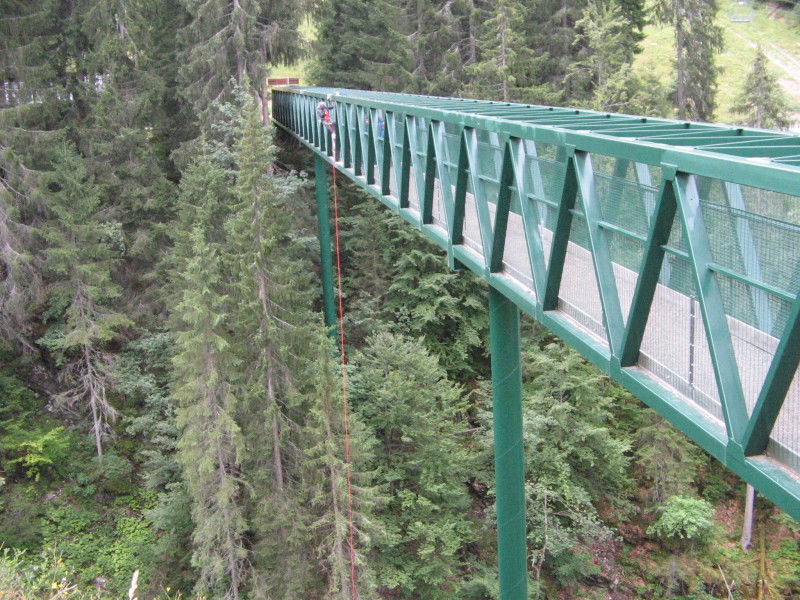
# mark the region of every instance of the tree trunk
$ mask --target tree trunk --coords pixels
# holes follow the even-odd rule
[[[84,377],[88,388],[90,404],[93,421],[93,428],[98,458],[102,461],[103,457],[102,438],[102,425],[100,411],[98,405],[97,393],[90,350],[88,346],[83,345],[84,371]]]
[[[749,484],[746,485],[746,498],[742,531],[740,543],[743,551],[747,551],[752,546],[752,534],[754,510],[755,489]]]
[[[257,92],[262,121],[265,126],[269,123],[269,108],[270,92],[265,79],[262,85]]]
[[[476,24],[475,22],[476,16],[476,9],[474,0],[469,0],[469,7],[470,9],[468,21],[468,64],[474,64],[477,60]]]
[[[500,9],[503,10],[502,20],[500,23],[500,42],[501,63],[503,100],[508,103],[510,95],[509,84],[508,61],[507,33],[509,25],[505,11],[505,7]]]
[[[686,77],[687,67],[686,63],[685,34],[681,20],[680,12],[676,6],[675,13],[676,58],[676,70],[677,74],[676,91],[676,101],[679,118],[683,119],[687,118],[686,93]]]

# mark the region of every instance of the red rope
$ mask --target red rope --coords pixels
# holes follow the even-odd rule
[[[349,407],[347,386],[345,340],[341,260],[338,200],[336,178],[336,150],[334,145],[334,162],[332,163],[333,177],[334,221],[336,259],[338,285],[338,299],[340,346],[343,404],[345,455],[349,533],[350,575],[351,579],[351,594],[352,600],[358,600],[356,580],[353,511],[352,502],[351,464],[349,428]]]

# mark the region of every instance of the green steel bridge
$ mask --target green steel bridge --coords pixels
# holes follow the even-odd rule
[[[800,520],[800,378],[796,378],[800,351],[800,137],[776,132],[553,107],[340,89],[290,87],[273,90],[273,121],[314,152],[326,324],[336,323],[331,272],[327,171],[332,165],[446,251],[450,268],[467,268],[488,282],[501,595],[505,599],[526,599],[525,509],[521,406],[519,310],[530,315],[796,519]],[[331,133],[315,116],[316,105],[333,93],[335,145]]]

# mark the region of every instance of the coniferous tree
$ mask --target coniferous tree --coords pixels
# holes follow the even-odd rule
[[[570,66],[571,76],[575,79],[574,84],[577,89],[583,89],[586,95],[591,94],[591,90],[601,90],[606,88],[613,77],[622,70],[629,69],[633,60],[635,47],[628,45],[630,23],[626,20],[620,7],[616,2],[609,0],[589,0],[580,18],[576,23],[578,34],[574,43],[586,47],[577,61]]]
[[[352,599],[350,559],[350,513],[352,511],[354,551],[358,597],[364,600],[375,597],[374,569],[370,554],[371,545],[383,534],[373,514],[378,504],[384,500],[372,483],[374,474],[365,470],[372,461],[376,441],[368,435],[357,414],[351,411],[348,418],[350,461],[348,483],[348,467],[345,461],[343,405],[338,365],[334,362],[333,344],[324,338],[319,341],[318,360],[311,373],[315,385],[309,394],[309,418],[303,430],[305,451],[303,460],[304,482],[309,497],[310,529],[314,536],[316,561],[326,576],[324,587],[327,598]]]
[[[676,74],[675,95],[675,105],[679,118],[705,121],[713,119],[719,69],[716,64],[716,54],[722,50],[724,43],[722,29],[715,21],[717,10],[716,0],[659,0],[655,5],[655,15],[659,22],[673,26],[675,38],[675,58],[674,62]]]
[[[176,341],[174,398],[179,405],[177,416],[182,433],[179,443],[179,454],[189,495],[194,526],[192,564],[198,569],[197,594],[236,600],[241,597],[247,583],[247,551],[244,538],[246,527],[243,494],[244,477],[241,468],[244,441],[236,420],[241,398],[240,363],[231,346],[230,332],[232,303],[225,289],[222,245],[214,228],[215,223],[205,219],[215,216],[218,199],[223,197],[228,182],[223,170],[204,151],[187,171],[181,184],[182,196],[187,212],[197,210],[197,221],[185,232],[178,248],[187,253],[180,260],[175,284],[180,291],[174,314],[177,332]]]
[[[734,108],[736,112],[744,117],[744,124],[751,127],[786,129],[790,124],[787,101],[775,77],[768,69],[766,56],[760,46],[758,46],[753,66],[748,74]]]
[[[120,229],[118,223],[106,220],[98,188],[87,172],[82,159],[69,144],[60,145],[55,171],[48,178],[45,199],[50,217],[38,229],[45,243],[43,268],[48,276],[48,315],[52,322],[38,343],[57,355],[66,389],[57,396],[67,406],[86,406],[91,414],[93,435],[98,456],[103,456],[103,442],[110,432],[110,423],[117,418],[117,412],[108,398],[112,377],[110,366],[114,358],[107,350],[107,344],[118,337],[121,328],[131,325],[131,320],[114,309],[113,302],[121,293],[119,286],[112,281],[111,274],[120,254]]]
[[[411,73],[411,80],[406,91],[414,93],[447,96],[455,94],[464,78],[464,66],[471,62],[469,55],[464,53],[465,48],[464,37],[468,35],[469,19],[469,9],[461,3],[456,3],[445,0],[405,0],[404,5],[404,12],[408,15],[410,48],[413,67]]]
[[[478,281],[466,274],[453,273],[445,265],[438,249],[411,230],[399,219],[375,203],[367,201],[352,209],[353,216],[348,218],[348,226],[355,234],[345,241],[349,267],[346,272],[346,286],[351,308],[347,314],[349,336],[356,343],[387,326],[394,331],[420,339],[429,352],[439,357],[439,361],[453,381],[468,381],[484,375],[488,367],[484,344],[488,325],[485,310],[485,297]]]
[[[525,45],[522,33],[522,24],[524,20],[523,5],[517,0],[500,0],[491,4],[482,27],[483,33],[477,43],[479,60],[468,67],[471,82],[465,88],[467,94],[482,98],[507,101],[525,99],[535,97],[537,91],[528,89],[530,77],[530,66],[533,61],[533,54]]]
[[[408,41],[399,28],[400,19],[397,6],[386,0],[320,0],[315,13],[317,31],[310,68],[310,78],[315,84],[329,86],[369,90],[404,91],[410,83],[411,58]]]
[[[528,536],[534,581],[543,582],[547,573],[564,583],[582,577],[591,571],[591,556],[582,549],[596,542],[609,541],[613,530],[600,518],[600,506],[614,509],[624,516],[629,507],[625,496],[630,484],[628,468],[630,444],[613,429],[612,407],[618,392],[612,384],[574,352],[546,338],[535,338],[523,360],[524,393],[523,401],[528,527]],[[491,427],[486,427],[486,445],[491,448]]]
[[[266,3],[255,0],[182,0],[191,18],[181,32],[184,49],[181,55],[180,77],[187,97],[203,120],[208,124],[214,119],[209,111],[214,103],[229,100],[235,85],[244,85],[247,77],[250,92],[259,101],[263,122],[267,121],[267,103],[266,74],[270,66],[290,63],[299,57],[301,49],[301,37],[298,32],[301,15],[298,2],[291,0]]]
[[[377,440],[374,458],[370,465],[375,471],[376,483],[385,487],[387,502],[375,514],[386,532],[374,540],[373,562],[381,589],[400,597],[451,598],[457,595],[462,551],[474,536],[474,526],[464,514],[470,502],[465,484],[471,460],[462,443],[463,422],[461,390],[450,382],[435,358],[416,342],[389,333],[379,333],[370,339],[366,348],[352,357],[352,408]]]
[[[300,588],[309,560],[302,546],[303,534],[293,525],[304,520],[294,484],[300,458],[296,449],[300,427],[305,416],[296,392],[308,384],[296,376],[310,359],[309,349],[313,334],[310,326],[318,320],[311,312],[311,292],[314,288],[301,246],[292,235],[297,225],[294,204],[300,196],[302,180],[295,175],[279,173],[275,165],[276,148],[272,129],[263,127],[255,101],[247,95],[238,94],[239,106],[233,109],[233,142],[231,155],[235,178],[230,216],[225,222],[226,262],[231,267],[231,293],[239,299],[231,326],[240,342],[236,346],[243,368],[242,428],[249,450],[243,467],[253,475],[253,519],[260,529],[254,546],[255,560],[254,585],[264,597],[290,597]]]

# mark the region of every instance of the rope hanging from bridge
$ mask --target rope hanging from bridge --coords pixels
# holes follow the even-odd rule
[[[339,215],[335,160],[336,154],[334,150],[334,162],[332,166],[332,180],[334,207],[334,225],[338,296],[339,336],[341,363],[345,457],[347,491],[347,501],[349,536],[349,549],[351,589],[351,600],[358,600],[356,581],[353,514],[352,501],[351,464],[349,425],[349,407],[347,385],[345,341],[342,276],[340,242]]]

